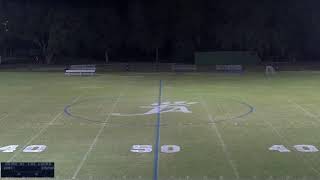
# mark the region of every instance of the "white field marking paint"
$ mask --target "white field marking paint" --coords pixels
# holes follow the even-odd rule
[[[226,112],[227,116],[227,117],[230,121],[232,118],[230,112],[227,110],[224,111],[225,110],[221,107],[223,106],[217,103],[218,106],[220,110],[225,112]],[[238,126],[239,123],[238,123],[237,119],[243,119],[243,117],[239,118],[233,120],[235,121],[234,125]]]
[[[310,153],[310,152],[312,153],[320,151],[314,146],[312,145],[295,145],[294,147],[297,151],[301,152],[305,152]]]
[[[227,160],[228,160],[229,164],[233,170],[234,174],[238,180],[240,178],[239,173],[233,161],[234,160],[231,160],[229,153],[227,149],[227,147],[218,128],[214,122],[214,119],[210,113],[206,102],[205,102],[201,96],[200,95],[201,103],[207,114],[209,121],[213,122],[212,123],[212,127],[213,127],[215,131],[217,136],[218,136],[221,146],[222,144],[222,149],[225,155]]]
[[[226,151],[228,154],[230,161],[231,165],[233,165],[233,169],[234,167],[235,171],[237,174],[236,176],[238,180],[240,177],[238,171],[234,162],[230,157],[228,150],[227,152],[227,148],[226,146]],[[226,112],[228,118],[231,119],[231,116],[229,111],[223,109],[223,108],[218,102],[217,105],[220,110],[220,111],[225,112]],[[216,126],[217,130],[219,130],[215,123],[213,124]],[[221,134],[221,138],[222,140],[222,136]],[[207,109],[208,111],[208,108]]]
[[[30,153],[37,153],[42,152],[48,147],[45,145],[31,145],[29,146],[24,149],[23,148],[23,152]]]
[[[292,152],[283,145],[274,145],[270,147],[269,150],[272,151],[277,151],[283,153],[285,153]]]
[[[36,153],[43,152],[46,148],[48,146],[44,145],[29,145],[31,146],[27,146],[24,150],[23,148],[23,152],[32,153]],[[16,151],[17,147],[19,147],[19,145],[9,145],[1,147],[0,148],[0,152],[7,153],[11,153],[15,151]]]
[[[152,152],[152,147],[153,149],[152,145],[133,145],[130,150],[131,152],[138,153],[148,153]],[[169,154],[171,153],[175,153],[180,152],[181,148],[180,146],[176,145],[163,145],[161,146],[161,150],[160,152]]]
[[[190,111],[188,107],[192,105],[199,103],[197,102],[192,102],[180,101],[177,101],[173,102],[162,102],[160,106],[159,107],[158,103],[152,103],[151,105],[147,106],[140,106],[140,108],[151,109],[144,113],[131,114],[113,113],[111,114],[114,116],[137,116],[150,115],[159,113],[159,109],[160,111],[160,113],[164,113],[173,112],[178,113],[176,112],[183,113],[192,113],[192,111]]]
[[[161,152],[164,153],[175,153],[180,152],[181,148],[180,146],[176,145],[164,145],[162,146],[161,147]]]
[[[131,149],[130,150],[131,152],[138,153],[148,153],[152,152],[152,145],[133,145]]]
[[[9,116],[9,115],[10,114],[6,113],[0,117],[0,121],[1,121]]]
[[[288,100],[288,102],[294,105],[295,105],[295,107],[301,110],[308,116],[318,121],[320,121],[318,116],[317,116],[306,109],[299,104],[295,102],[292,100]],[[311,124],[315,125],[314,123]]]
[[[87,160],[88,156],[91,152],[96,144],[107,123],[112,115],[112,113],[114,110],[119,101],[122,94],[120,94],[117,98],[112,107],[110,112],[109,112],[107,117],[99,130],[90,146],[88,150],[83,157],[80,163],[77,168],[72,177],[72,179],[76,179],[77,176],[86,160]]]
[[[156,103],[151,104],[151,106],[147,106],[146,108],[152,108],[149,111],[144,113],[144,115],[156,114],[160,112],[160,113],[173,112],[191,113],[193,113],[187,107],[191,105],[198,103],[196,102],[190,102],[188,103],[184,101],[177,101],[172,103],[170,102],[165,102],[161,103],[160,108],[159,105]],[[142,108],[144,108],[143,106]]]
[[[19,145],[6,145],[8,146],[0,147],[0,152],[10,152],[11,153],[15,151]]]
[[[0,117],[0,121],[1,121],[7,118],[8,116],[9,118],[9,113],[3,113]],[[29,105],[28,103],[22,103],[22,105],[21,104],[18,104],[22,106],[18,106],[19,107]],[[17,109],[13,112],[15,112],[19,111],[19,108],[14,108]],[[2,98],[1,95],[0,98]],[[7,98],[6,95],[5,97]]]
[[[102,110],[104,103],[101,103],[98,107],[96,111],[96,113],[100,112],[100,110]]]
[[[314,106],[316,104],[312,103],[302,103],[304,104],[300,104],[298,105],[305,106]]]
[[[292,108],[292,104],[296,110],[297,109],[299,110],[297,111],[302,111],[304,115],[305,115],[310,118],[314,120],[309,120],[308,123],[309,121],[312,125],[312,126],[316,127],[317,125],[315,121],[319,121],[318,117],[317,117],[312,113],[308,111],[300,104],[299,104],[294,101],[290,99],[288,99],[289,106],[290,104]],[[294,122],[290,121],[291,124],[294,124],[292,123]]]
[[[41,129],[38,133],[31,137],[29,141],[24,145],[22,149],[26,148],[28,145],[29,144],[33,142],[31,141],[33,141],[40,135],[47,130],[49,126],[53,124],[54,122],[55,121],[60,118],[63,113],[64,112],[61,112],[55,116],[48,124]],[[15,157],[21,153],[21,151],[17,151],[7,162],[11,162]]]
[[[61,115],[64,113],[62,112],[59,113],[45,126],[39,131],[38,132],[38,133],[31,137],[29,141],[23,146],[22,150],[17,151],[12,157],[11,155],[11,158],[6,162],[11,162],[16,156],[20,154],[23,149],[24,149],[30,144],[38,137],[47,130],[49,126],[53,124],[57,119],[61,118]],[[74,100],[71,102],[73,103],[79,100],[81,96],[79,96]]]
[[[290,144],[289,140],[286,139],[270,122],[265,120],[266,119],[262,118],[266,125],[270,128],[273,133],[277,134],[277,135],[286,145]],[[314,167],[311,163],[308,163],[308,160],[304,158],[304,156],[297,154],[296,157],[298,158],[307,166],[319,176],[320,176],[320,171],[319,171],[315,168]]]

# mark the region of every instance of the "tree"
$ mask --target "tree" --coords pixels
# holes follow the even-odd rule
[[[92,21],[90,27],[90,32],[93,32],[93,34],[95,41],[95,46],[103,52],[105,58],[105,62],[108,63],[109,62],[110,54],[111,54],[119,48],[123,39],[124,32],[123,34],[123,32],[125,28],[121,22],[121,20],[120,16],[116,11],[114,7],[104,7],[102,8],[98,8],[94,10],[91,20]]]
[[[9,30],[8,34],[12,37],[24,40],[29,41],[37,46],[41,51],[42,58],[44,58],[46,64],[51,64],[55,54],[59,53],[64,44],[64,42],[66,35],[70,28],[68,25],[67,20],[68,20],[66,12],[62,9],[50,6],[50,4],[42,3],[34,3],[28,2],[31,4],[26,4],[23,9],[25,14],[21,16],[17,16],[13,13],[8,15],[8,19],[10,19],[10,23]]]
[[[139,50],[143,52],[140,53],[147,53],[151,51],[152,51],[151,44],[151,32],[148,25],[147,24],[146,12],[142,0],[130,0],[128,4],[128,30],[126,33],[127,42],[126,44],[130,47],[135,47]]]
[[[64,12],[59,11],[53,8],[38,13],[30,12],[26,22],[25,27],[24,39],[32,40],[40,49],[45,60],[46,64],[52,64],[53,56],[59,53],[59,52],[63,46],[63,43],[66,37],[67,32],[69,29],[68,24],[64,22],[66,21]]]

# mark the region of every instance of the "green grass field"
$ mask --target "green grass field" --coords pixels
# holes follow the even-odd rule
[[[320,179],[320,152],[315,151],[320,148],[320,72],[281,72],[272,77],[267,77],[262,73],[246,73],[242,75],[231,75],[204,73],[175,74],[171,73],[120,73],[102,74],[92,77],[67,77],[62,73],[0,72],[0,146],[19,145],[13,152],[0,152],[0,161],[55,162],[55,170],[56,179],[133,179],[154,180],[155,167],[158,163],[158,180],[175,179],[220,179]],[[46,149],[41,152],[22,152],[29,145],[45,145]],[[283,145],[289,152],[269,151],[272,145]],[[152,145],[145,149],[135,150],[132,145]],[[158,107],[160,91],[162,105]],[[134,151],[150,151],[152,148],[152,152],[139,153]],[[157,145],[157,130],[159,130],[159,140]],[[162,108],[161,113],[153,112]],[[306,145],[294,148],[295,145]],[[158,159],[156,154],[158,145]]]

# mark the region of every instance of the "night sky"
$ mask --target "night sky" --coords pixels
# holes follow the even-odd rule
[[[59,57],[82,58],[88,58],[98,61],[104,61],[106,54],[113,61],[154,61],[155,51],[158,49],[160,59],[164,62],[192,62],[194,52],[199,51],[255,51],[265,61],[271,58],[287,59],[289,61],[312,61],[320,60],[320,54],[317,47],[320,43],[320,21],[319,2],[315,0],[304,1],[298,0],[284,0],[280,1],[270,0],[193,0],[101,0],[81,1],[71,0],[67,1],[21,0],[0,0],[0,13],[2,24],[0,31],[0,51],[3,56],[13,56],[18,55],[32,56],[36,54],[47,60],[46,63],[54,63]]]

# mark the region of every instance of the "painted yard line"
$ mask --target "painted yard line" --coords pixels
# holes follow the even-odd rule
[[[84,155],[80,163],[74,173],[72,177],[72,179],[76,179],[77,176],[83,166],[89,155],[93,149],[97,142],[99,138],[107,124],[113,112],[119,101],[121,96],[123,96],[122,93],[120,93],[115,102],[114,102],[110,112],[109,112],[107,117],[102,125],[99,130],[91,144],[88,150]]]
[[[22,150],[32,143],[32,141],[33,141],[48,129],[48,127],[54,123],[57,119],[61,118],[62,113],[63,115],[63,110],[62,112],[58,113],[48,124],[41,129],[38,133],[31,137],[29,141],[26,143],[25,144],[22,149],[18,151],[14,154],[11,157],[7,162],[11,162],[14,158],[22,152]],[[72,103],[73,103],[79,100],[81,96],[78,96],[77,98],[72,101]]]
[[[271,122],[268,121],[263,118],[262,118],[264,123],[270,128],[272,132],[276,134],[281,140],[283,142],[287,145],[290,145],[291,144],[289,140],[284,136],[273,126]],[[296,154],[296,158],[297,156],[298,160],[300,160],[307,166],[319,176],[320,176],[320,171],[315,168],[307,159],[303,157],[304,156],[300,154]]]
[[[318,116],[317,118],[317,116],[306,109],[300,104],[299,104],[294,101],[290,99],[289,98],[288,102],[296,106],[297,108],[298,109],[303,111],[304,113],[305,114],[311,118],[317,120],[315,121],[320,121],[319,118]],[[312,124],[315,128],[317,125],[315,122],[311,121]],[[318,137],[312,136],[316,139]],[[312,160],[308,160],[314,162],[313,159]],[[312,105],[314,105],[313,103]]]
[[[98,107],[96,111],[96,113],[100,112],[102,110],[104,103],[101,103]]]
[[[111,110],[108,114],[108,115],[98,132],[88,150],[83,157],[83,158],[73,175],[72,178],[72,179],[76,179],[76,178],[82,167],[87,159],[89,155],[93,149],[98,140],[104,129],[107,124],[107,123],[112,115],[115,108],[119,102],[120,98],[125,94],[122,92],[121,92],[112,106]],[[98,108],[96,112],[99,112],[99,109],[102,107],[103,103],[98,107]],[[133,81],[134,83],[137,81]]]
[[[287,145],[290,145],[291,144],[288,139],[284,136],[273,126],[271,122],[265,120],[265,118],[262,118],[264,123],[270,128],[272,132],[276,134],[281,140],[283,142]],[[319,176],[320,176],[320,171],[319,171],[315,168],[314,167],[312,164],[308,163],[308,160],[303,157],[304,156],[300,154],[296,154],[296,158],[299,160],[300,160],[313,171]],[[245,99],[241,98],[243,99],[241,100],[245,102]]]
[[[53,124],[53,122],[60,118],[63,113],[64,112],[61,112],[55,116],[51,121],[36,134],[30,138],[30,139],[23,147],[20,151],[18,151],[12,156],[11,157],[7,162],[11,162],[15,157],[21,153],[21,150],[25,148],[40,135],[47,130],[48,127]]]
[[[9,114],[7,113],[3,113],[1,117],[0,116],[0,121],[1,121],[7,118],[8,116],[9,118]],[[3,114],[4,114],[4,115],[3,116]],[[1,126],[0,125],[0,127],[1,127]]]
[[[305,103],[301,104],[301,103],[298,105],[305,106],[313,106],[317,104],[311,103]]]
[[[228,151],[227,146],[223,139],[221,134],[215,122],[213,117],[209,111],[207,103],[205,102],[201,96],[200,95],[201,103],[207,114],[209,121],[212,122],[212,126],[214,129],[222,147],[222,149],[229,164],[233,170],[233,172],[237,179],[239,179],[240,178],[239,173],[236,167],[236,166],[233,161],[230,157],[230,155]]]
[[[160,109],[162,97],[162,89],[163,85],[162,84],[162,80],[160,80],[159,85],[159,89],[158,104],[156,128],[155,137],[155,143],[154,160],[153,178],[153,180],[158,180],[159,174],[159,158],[160,134],[160,124],[161,116]]]
[[[296,108],[301,110],[308,116],[318,121],[320,121],[318,116],[317,116],[309,111],[299,104],[292,100],[288,100],[288,102],[294,105],[295,105]],[[315,125],[314,123],[313,125]]]
[[[8,117],[10,115],[7,113],[2,113],[5,114],[0,116],[0,121]]]

